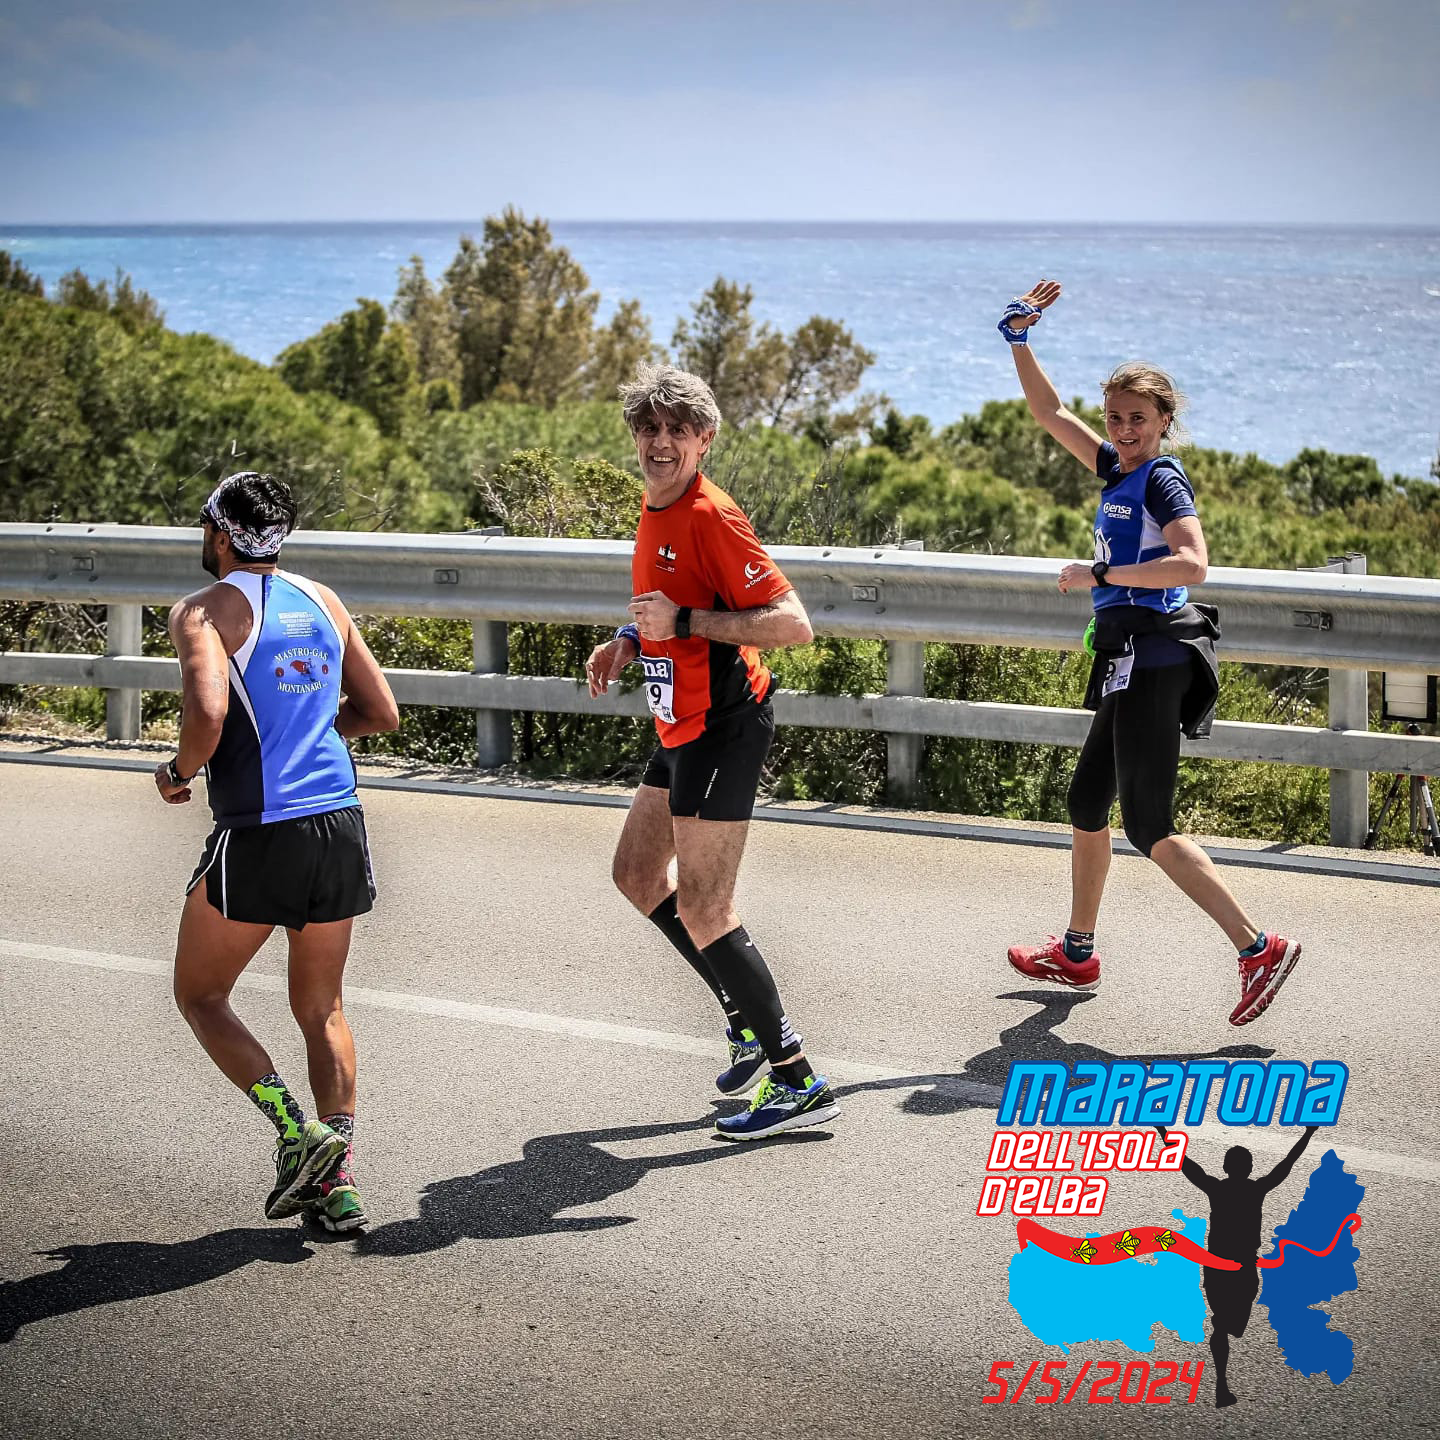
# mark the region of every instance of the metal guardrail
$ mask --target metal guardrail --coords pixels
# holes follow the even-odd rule
[[[784,724],[883,731],[890,739],[890,796],[903,803],[914,795],[919,748],[912,736],[932,735],[1066,745],[1080,745],[1090,720],[1084,711],[932,699],[923,696],[923,646],[926,641],[1076,650],[1090,608],[1087,594],[1059,595],[1055,560],[874,549],[775,547],[771,552],[800,592],[819,634],[882,639],[889,647],[887,695],[858,697],[781,693],[776,718]],[[286,544],[285,565],[333,586],[355,612],[470,620],[476,630],[473,672],[387,671],[400,702],[475,707],[481,764],[507,760],[510,709],[643,715],[639,693],[619,693],[591,702],[578,679],[509,675],[504,621],[612,625],[624,618],[633,548],[628,542],[298,531]],[[0,524],[0,598],[109,606],[106,656],[0,653],[0,683],[102,686],[108,690],[107,727],[113,738],[136,738],[140,690],[180,688],[174,661],[138,658],[139,606],[166,605],[204,583],[196,529],[117,526]],[[1212,568],[1202,596],[1222,609],[1223,659],[1327,668],[1332,672],[1399,671],[1440,672],[1440,582],[1383,576]],[[1328,729],[1217,722],[1212,739],[1183,746],[1188,755],[1329,767],[1352,799],[1331,812],[1334,843],[1357,845],[1364,837],[1363,778],[1366,772],[1440,773],[1440,739],[1369,733],[1363,710],[1347,704]]]

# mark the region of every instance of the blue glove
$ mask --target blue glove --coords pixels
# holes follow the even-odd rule
[[[1040,309],[1017,299],[1011,302],[1006,308],[997,328],[1004,338],[1012,345],[1024,345],[1028,343],[1029,326],[1018,328],[1013,330],[1007,321],[1015,317],[1040,317],[1042,313]]]

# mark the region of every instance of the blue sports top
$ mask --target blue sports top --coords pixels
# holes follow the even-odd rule
[[[1136,565],[1171,554],[1162,530],[1176,519],[1196,515],[1193,489],[1179,461],[1165,454],[1124,474],[1115,447],[1107,442],[1100,445],[1095,470],[1104,483],[1094,527],[1094,559],[1115,566]],[[1162,588],[1110,585],[1093,589],[1094,610],[1123,605],[1140,606],[1172,614],[1188,603],[1188,588],[1181,586]]]
[[[216,822],[232,829],[270,823],[357,806],[356,771],[347,746],[335,727],[340,702],[344,641],[319,591],[310,580],[280,570],[268,575],[236,570],[221,580],[246,595],[254,618],[249,638],[228,661],[229,704],[219,743],[206,768],[210,804]]]

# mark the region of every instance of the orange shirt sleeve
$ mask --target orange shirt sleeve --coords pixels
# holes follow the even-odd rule
[[[744,513],[733,505],[712,505],[703,528],[703,550],[708,578],[726,607],[732,611],[757,608],[772,602],[794,588],[763,547]]]

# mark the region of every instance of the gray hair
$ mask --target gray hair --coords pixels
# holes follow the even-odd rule
[[[718,431],[721,425],[721,412],[711,387],[698,376],[670,365],[655,365],[643,362],[637,368],[634,379],[619,388],[624,419],[632,433],[658,411],[696,425],[698,429]]]

